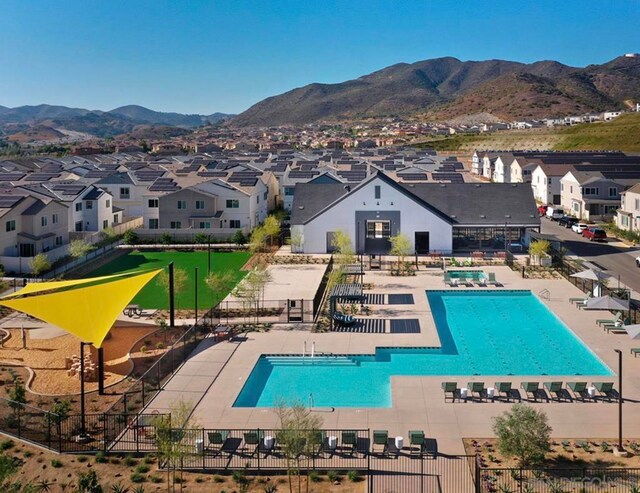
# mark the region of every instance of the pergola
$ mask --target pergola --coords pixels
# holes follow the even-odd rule
[[[364,299],[363,284],[355,283],[350,284],[338,284],[333,287],[329,295],[330,305],[330,330],[333,330],[333,325],[336,300],[340,299],[349,302],[362,302]]]
[[[107,334],[123,310],[143,287],[162,270],[157,269],[149,271],[141,271],[84,279],[30,283],[19,291],[0,298],[0,304],[24,313],[56,326],[80,338],[80,374],[82,427],[80,439],[86,438],[84,403],[84,345],[94,345],[98,350],[99,393],[103,393],[104,371],[103,352],[101,346]]]

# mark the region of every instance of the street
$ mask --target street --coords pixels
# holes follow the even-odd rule
[[[564,228],[557,223],[543,217],[541,221],[541,233],[553,235],[563,241],[564,247],[568,249],[569,254],[581,257],[607,271],[616,279],[620,276],[620,281],[635,292],[640,294],[640,270],[635,263],[635,257],[640,255],[640,248],[635,247],[630,248],[615,240],[608,239],[607,243],[601,242],[591,242],[576,233],[571,229]],[[609,286],[613,287],[617,286],[613,278]]]

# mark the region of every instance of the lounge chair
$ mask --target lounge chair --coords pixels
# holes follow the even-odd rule
[[[566,390],[562,386],[562,381],[555,381],[553,382],[544,382],[544,386],[551,395],[556,397],[556,401],[560,401],[562,397],[566,397]]]
[[[581,302],[585,302],[587,298],[583,296],[579,297],[573,297],[569,298],[569,301],[571,304]]]
[[[357,431],[342,431],[341,442],[343,448],[348,448],[351,455],[357,448],[358,442],[357,435]]]
[[[339,311],[335,311],[333,317],[334,321],[335,321],[342,325],[347,325],[345,326],[351,325],[355,322],[355,318],[351,315],[347,315]]]
[[[498,395],[504,394],[506,396],[507,402],[510,402],[510,398],[513,397],[521,401],[520,393],[515,389],[512,388],[512,382],[495,382],[495,389]]]
[[[497,281],[495,275],[495,273],[491,272],[489,273],[488,274],[488,278],[487,283],[494,286],[498,287],[502,287],[504,285],[503,284]]]
[[[615,318],[611,319],[597,319],[596,322],[597,325],[603,325],[605,324],[614,325],[619,322],[621,322],[622,314],[622,312],[618,312]]]
[[[476,285],[479,287],[487,287],[487,278],[484,276],[479,276],[479,277],[476,281]]]
[[[322,430],[317,430],[311,435],[310,440],[310,453],[318,455],[322,453],[325,447],[326,441],[326,431]]]
[[[591,298],[592,297],[586,297],[581,301],[577,301],[575,304],[578,309],[581,309],[586,307],[588,302]]]
[[[640,348],[631,348],[630,353],[634,355],[634,358],[637,357],[638,354],[640,354]]]
[[[456,398],[459,400],[461,399],[460,387],[459,389],[456,382],[442,382],[441,386],[444,392],[444,399],[446,403],[447,398],[447,394],[451,394],[451,402],[455,402]]]
[[[249,449],[253,448],[251,455],[252,456],[257,452],[260,446],[260,442],[262,441],[263,436],[263,432],[253,431],[243,433],[244,441],[243,451],[248,448]]]
[[[525,393],[529,399],[530,394],[537,403],[538,397],[544,397],[548,401],[550,401],[544,389],[539,387],[539,382],[522,382],[521,387],[525,392]]]
[[[572,391],[574,399],[578,399],[578,398],[582,401],[588,400],[592,400],[592,398],[589,394],[587,388],[587,382],[568,382],[567,387]]]
[[[592,386],[593,385],[596,389],[598,391],[599,397],[607,399],[610,403],[612,399],[615,400],[619,399],[619,394],[613,387],[614,384],[611,382],[593,382]]]
[[[469,393],[472,399],[474,393],[478,395],[481,402],[486,395],[486,389],[483,382],[468,382],[467,386],[469,390]]]
[[[627,334],[625,326],[620,322],[617,323],[613,324],[603,324],[602,326],[607,333],[612,332],[621,332]]]
[[[424,431],[420,430],[412,430],[408,432],[409,437],[410,451],[410,455],[413,455],[414,450],[413,446],[416,445],[418,446],[418,453],[421,455],[424,449],[425,441],[425,436]]]
[[[374,430],[373,433],[373,450],[372,448],[373,453],[377,453],[378,449],[382,448],[381,452],[384,456],[388,449],[388,442],[389,436],[387,430]]]
[[[218,430],[207,433],[208,439],[207,449],[212,448],[214,451],[219,452],[223,451],[229,436],[229,430]]]
[[[437,458],[438,454],[438,447],[436,439],[432,438],[426,438],[425,441],[423,448],[425,454],[428,456],[432,457],[433,459]]]
[[[444,276],[444,284],[450,287],[456,287],[460,284],[458,278],[451,278],[450,274],[445,273]]]

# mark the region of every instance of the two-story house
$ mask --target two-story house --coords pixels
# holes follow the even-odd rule
[[[615,220],[617,226],[621,229],[629,231],[640,231],[640,183],[637,183],[627,190],[621,193],[621,205],[617,212]]]
[[[567,173],[561,180],[561,204],[564,209],[580,219],[589,220],[609,220],[615,215],[621,204],[621,193],[640,180],[640,172],[632,172],[580,171],[574,170]]]

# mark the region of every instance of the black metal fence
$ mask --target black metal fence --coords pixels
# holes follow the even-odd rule
[[[545,493],[578,492],[582,493],[629,492],[637,491],[640,486],[640,468],[607,468],[575,467],[573,468],[485,468],[479,470],[480,480],[476,482],[476,493],[510,492],[515,493]]]
[[[476,465],[475,456],[457,455],[439,455],[434,458],[427,458],[403,455],[398,456],[392,455],[387,457],[379,456],[373,456],[370,461],[368,493],[393,492],[429,493],[433,492],[452,493],[470,493],[475,491],[474,476]]]
[[[206,317],[208,322],[212,324],[243,325],[289,323],[308,323],[313,321],[315,313],[314,300],[306,299],[282,299],[280,300],[261,300],[253,302],[241,300],[228,300],[222,301],[209,311]]]

